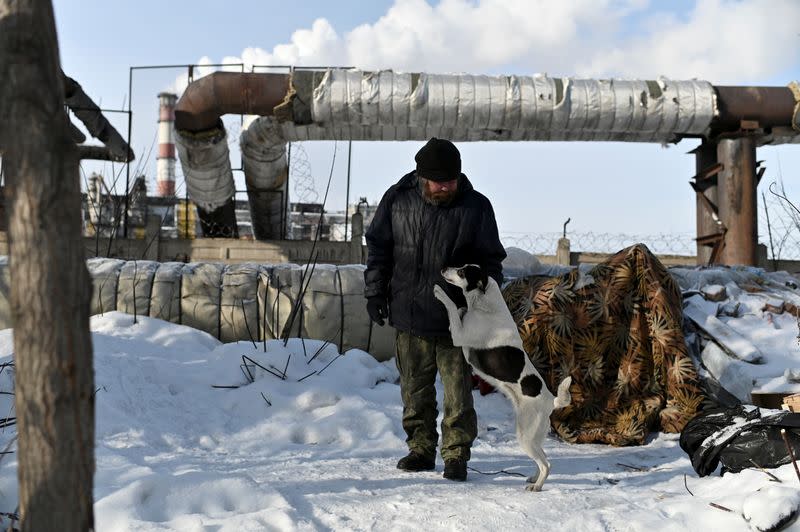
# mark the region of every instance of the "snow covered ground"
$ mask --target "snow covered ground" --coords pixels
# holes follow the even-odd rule
[[[661,530],[734,531],[751,529],[741,516],[744,509],[757,519],[770,519],[775,514],[777,492],[795,494],[800,486],[791,465],[771,471],[784,482],[776,483],[759,470],[697,478],[675,435],[656,434],[646,446],[629,448],[567,444],[550,437],[545,446],[554,467],[542,493],[525,492],[523,476],[470,472],[466,484],[443,480],[440,458],[435,472],[412,474],[395,469],[396,460],[405,453],[397,370],[392,361],[380,363],[364,352],[353,350],[340,357],[333,345],[324,346],[321,342],[292,340],[286,348],[275,340],[255,347],[249,342],[222,344],[206,333],[168,323],[114,312],[92,318],[96,373],[97,423],[95,510],[98,531],[137,530],[521,530],[596,531]],[[534,465],[520,450],[514,437],[512,408],[500,394],[475,394],[480,429],[470,466],[485,473],[504,471],[528,477]],[[11,512],[17,506],[16,463],[13,453],[0,461],[0,511]],[[0,364],[12,357],[12,332],[0,331]],[[13,373],[7,369],[0,374],[0,390],[11,390]],[[244,354],[266,369],[250,364],[253,383],[241,368]],[[11,396],[0,395],[0,410],[11,410]],[[0,449],[13,437],[13,428],[0,434]],[[710,502],[729,508],[731,512],[712,507]]]

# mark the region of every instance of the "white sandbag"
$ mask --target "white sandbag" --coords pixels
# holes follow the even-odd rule
[[[239,264],[227,266],[224,271],[222,277],[220,319],[220,340],[224,342],[231,342],[241,340],[258,340],[258,326],[259,320],[257,292],[259,272],[259,267],[255,264]]]
[[[259,299],[259,307],[265,312],[262,321],[268,339],[279,338],[283,335],[284,329],[290,318],[300,290],[300,283],[302,272],[300,266],[289,264],[271,266],[266,273],[262,272],[260,282],[266,286]],[[297,337],[300,333],[301,321],[304,317],[299,315],[293,322],[290,336]]]
[[[221,291],[221,279],[224,266],[220,264],[208,263],[189,263],[183,269],[181,300],[181,316],[182,324],[205,331],[218,338],[220,337],[220,313]]]
[[[365,310],[364,285],[364,275],[365,265],[344,265],[339,267],[339,271],[341,279],[343,296],[342,295],[345,323],[342,341],[342,352],[354,348],[360,349],[369,352],[368,345],[370,338],[371,321]],[[392,356],[394,351],[394,346],[392,342]]]
[[[153,277],[149,317],[157,318],[174,323],[181,323],[181,291],[183,263],[175,262],[160,263]]]
[[[307,281],[308,286],[304,294],[302,304],[302,335],[309,338],[315,338],[330,342],[343,352],[342,346],[345,326],[344,297],[341,275],[337,267],[329,265],[317,265]]]
[[[110,311],[117,310],[117,300],[119,273],[126,261],[118,259],[108,258],[92,258],[87,260],[87,268],[92,279],[93,287],[93,291],[90,308],[91,315],[102,314]]]
[[[117,293],[117,310],[130,314],[149,316],[151,296],[154,275],[159,265],[156,261],[128,261],[122,267],[119,274]]]

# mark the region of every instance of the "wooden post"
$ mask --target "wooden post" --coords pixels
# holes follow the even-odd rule
[[[0,0],[0,145],[5,169],[10,249],[11,298],[16,371],[15,404],[17,417],[19,498],[22,530],[86,531],[93,528],[94,420],[94,381],[89,316],[91,282],[86,266],[81,231],[81,212],[77,147],[69,135],[52,4],[49,0]]]

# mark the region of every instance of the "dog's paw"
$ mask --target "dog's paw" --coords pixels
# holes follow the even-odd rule
[[[433,289],[433,293],[434,297],[443,303],[450,301],[449,297],[444,290],[440,285],[436,284]]]
[[[536,492],[540,492],[542,489],[542,487],[534,483],[531,483],[526,485],[525,489],[527,490],[525,491]]]

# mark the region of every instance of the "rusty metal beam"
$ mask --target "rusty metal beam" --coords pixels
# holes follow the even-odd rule
[[[272,115],[274,107],[283,101],[288,91],[290,78],[288,74],[215,72],[190,83],[175,107],[175,128],[196,133],[216,127],[221,116],[225,114],[249,114],[265,116]]]
[[[696,154],[696,167],[698,167],[709,162],[716,160],[716,150],[715,146],[708,143],[704,143],[697,149],[692,151]],[[707,180],[713,179],[722,169],[724,165],[714,162],[713,163],[701,169],[698,168],[698,172],[695,176],[691,177],[699,184]],[[703,150],[713,153],[713,158],[709,157]]]
[[[766,171],[766,167],[760,167],[757,172],[756,179],[756,185],[760,184],[760,182],[762,178]]]
[[[124,162],[129,162],[135,159],[134,153],[127,143],[103,114],[102,111],[84,91],[80,84],[62,72],[63,87],[65,98],[65,103],[79,120],[84,124],[90,134],[104,143],[109,154],[107,160],[112,160]]]
[[[698,265],[712,265],[720,262],[721,254],[724,248],[726,228],[721,227],[721,231],[716,233],[697,237],[696,240],[699,250],[701,246],[706,251],[708,256],[702,264],[698,259]]]
[[[729,265],[744,265],[753,266],[757,265],[757,185],[756,162],[756,138],[752,136],[720,139],[717,145],[717,158],[725,166],[718,176],[718,202],[719,216],[723,224],[727,229],[724,245],[721,256],[721,263]]]
[[[124,156],[120,156],[118,152],[115,152],[104,146],[86,145],[77,146],[79,157],[82,160],[86,159],[111,161],[116,162],[128,162]]]

